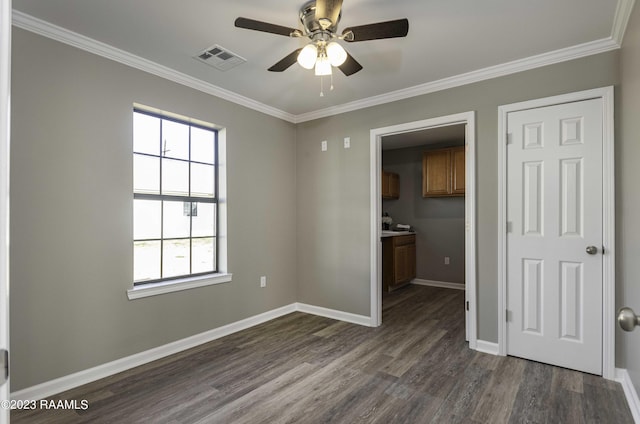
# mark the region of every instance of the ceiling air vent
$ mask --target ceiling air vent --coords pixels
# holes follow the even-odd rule
[[[194,58],[221,71],[227,71],[247,61],[238,55],[218,45],[214,45],[198,53]]]

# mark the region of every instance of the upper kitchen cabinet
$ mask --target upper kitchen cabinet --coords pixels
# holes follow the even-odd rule
[[[464,196],[465,192],[465,171],[466,167],[465,162],[466,149],[465,146],[460,147],[451,149],[452,165],[452,194]]]
[[[382,173],[382,183],[381,190],[383,199],[399,199],[399,175],[396,173],[387,172],[383,170]]]
[[[423,197],[441,197],[464,196],[465,192],[465,146],[428,151],[423,154]]]

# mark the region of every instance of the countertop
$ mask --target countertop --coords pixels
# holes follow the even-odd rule
[[[415,232],[409,231],[392,231],[382,230],[381,232],[381,236],[382,238],[386,237],[390,237],[407,235],[416,234]]]

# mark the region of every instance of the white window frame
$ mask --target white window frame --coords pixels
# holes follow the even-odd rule
[[[133,300],[168,293],[212,285],[230,282],[232,281],[232,274],[228,271],[227,258],[227,208],[226,145],[226,130],[204,122],[134,103],[134,110],[139,110],[162,116],[177,119],[189,123],[193,123],[201,126],[204,124],[211,127],[217,131],[218,141],[217,169],[218,177],[218,200],[217,205],[218,223],[216,235],[217,239],[217,272],[203,275],[186,276],[181,278],[171,279],[139,285],[133,285],[127,291],[128,300]]]

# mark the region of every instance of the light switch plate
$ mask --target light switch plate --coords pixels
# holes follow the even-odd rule
[[[349,149],[350,147],[350,137],[345,137],[344,140],[344,147],[345,149]]]
[[[321,150],[323,151],[327,151],[327,141],[325,140],[321,142]]]

